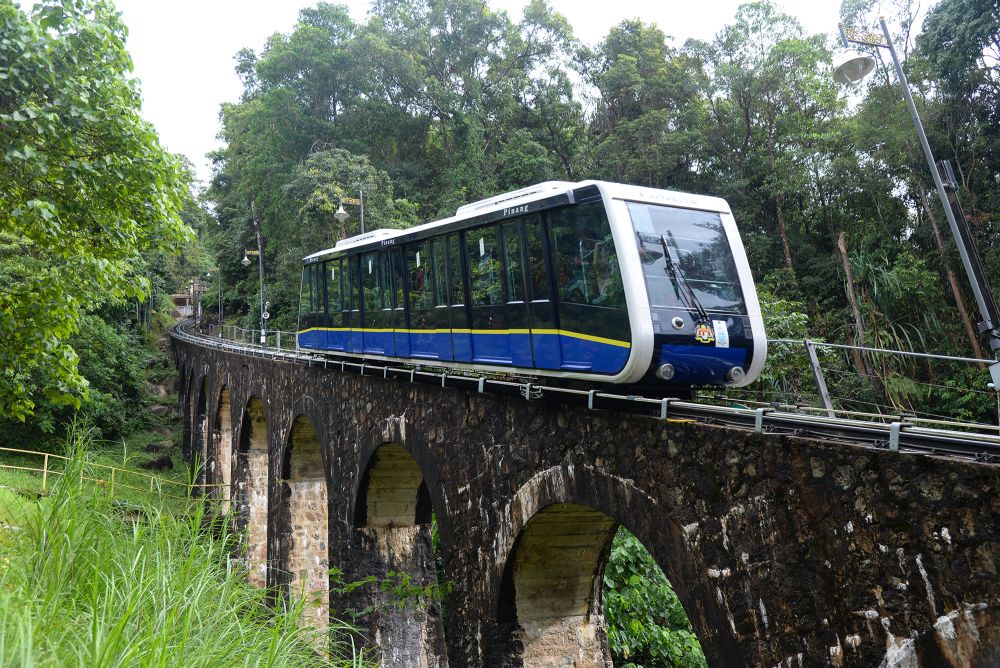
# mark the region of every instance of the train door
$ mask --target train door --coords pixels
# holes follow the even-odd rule
[[[346,259],[349,269],[349,302],[348,317],[346,326],[350,328],[348,350],[352,352],[361,352],[363,348],[363,335],[361,315],[361,293],[360,256],[354,256]]]
[[[465,244],[470,282],[470,328],[472,332],[472,360],[495,364],[512,364],[509,336],[507,330],[505,290],[503,284],[504,277],[500,243],[497,224],[465,230]]]
[[[393,247],[389,250],[390,268],[390,276],[392,287],[392,302],[393,316],[392,321],[395,355],[401,357],[409,356],[410,352],[408,326],[406,316],[405,267],[402,247]]]
[[[433,267],[431,278],[434,286],[435,306],[433,313],[433,324],[436,333],[434,339],[438,358],[442,360],[453,360],[454,356],[452,342],[449,301],[447,287],[448,280],[445,244],[445,237],[431,239],[431,260]]]
[[[435,339],[434,286],[432,278],[433,266],[430,260],[430,241],[420,240],[406,245],[404,253],[407,276],[407,295],[410,320],[409,335],[409,353],[411,357],[437,359],[438,355]]]
[[[334,259],[325,263],[324,273],[326,278],[327,319],[326,348],[341,351],[345,350],[346,334],[343,330],[343,322],[344,318],[342,294],[342,282],[341,259]]]
[[[603,201],[561,208],[548,215],[550,249],[558,298],[559,339],[562,369],[615,374],[623,368],[629,356],[631,333],[622,280],[615,248]]]
[[[385,251],[376,251],[361,255],[361,279],[363,294],[362,314],[363,332],[363,352],[382,355],[394,355],[391,296],[387,290],[388,258]]]
[[[523,225],[525,234],[527,257],[527,307],[534,367],[545,369],[560,369],[562,360],[558,331],[559,324],[552,290],[554,283],[552,276],[552,269],[549,261],[550,253],[543,220],[539,213],[524,218]]]
[[[466,295],[465,273],[463,265],[463,256],[461,242],[459,234],[455,233],[448,236],[446,241],[449,296],[449,304],[452,348],[454,360],[468,362],[472,360],[472,347]]]
[[[522,221],[517,219],[502,223],[500,227],[505,292],[507,301],[505,313],[511,359],[514,366],[529,368],[533,366],[529,313],[525,292],[524,262]]]

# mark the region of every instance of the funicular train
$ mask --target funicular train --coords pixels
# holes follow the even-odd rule
[[[334,248],[304,257],[297,344],[302,349],[487,373],[504,372],[557,379],[631,385],[645,392],[670,393],[700,385],[747,385],[759,375],[768,347],[759,305],[745,251],[728,204],[719,198],[597,181],[547,182],[461,207],[453,217],[402,230],[378,230],[339,241]]]

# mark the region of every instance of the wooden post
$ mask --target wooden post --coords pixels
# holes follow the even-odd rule
[[[116,469],[112,468],[111,470],[111,474],[109,492],[110,498],[113,499],[114,497],[114,493],[115,477]]]
[[[42,488],[43,494],[47,489],[47,481],[49,454],[44,454],[43,471]]]

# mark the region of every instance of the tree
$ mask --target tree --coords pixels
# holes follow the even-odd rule
[[[704,75],[697,60],[667,46],[666,37],[660,29],[637,20],[630,20],[613,27],[590,60],[587,70],[592,84],[599,95],[591,126],[595,147],[595,159],[600,175],[612,180],[643,184],[655,187],[691,188],[697,155],[703,150],[706,124],[706,104],[700,88]]]
[[[151,126],[140,118],[140,97],[135,82],[128,77],[132,65],[125,48],[125,28],[110,2],[103,0],[48,0],[27,13],[8,0],[0,3],[0,155],[4,166],[0,170],[0,336],[0,415],[25,420],[41,396],[56,404],[79,404],[87,386],[78,369],[78,358],[66,339],[78,329],[81,312],[102,302],[142,297],[148,281],[135,270],[144,254],[180,243],[190,234],[178,215],[184,185],[178,161],[161,147]]]

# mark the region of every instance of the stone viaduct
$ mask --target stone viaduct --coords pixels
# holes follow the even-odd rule
[[[371,609],[362,622],[368,644],[380,647],[383,666],[509,667],[610,667],[602,610],[602,573],[614,532],[623,524],[641,540],[671,581],[713,666],[1000,666],[1000,466],[598,411],[244,356],[175,339],[187,453],[201,455],[207,482],[231,484],[218,494],[218,506],[245,530],[241,554],[251,581],[286,597],[312,594],[311,621],[323,627],[332,611]],[[443,600],[400,605],[371,585],[347,592],[329,585],[328,569],[340,569],[343,583],[404,572],[417,587],[448,583]],[[436,518],[439,537],[432,537],[432,516]]]

